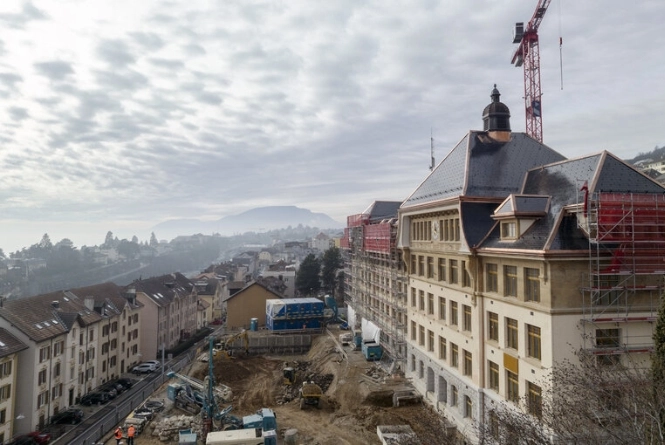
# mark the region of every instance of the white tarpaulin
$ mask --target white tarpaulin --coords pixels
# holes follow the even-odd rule
[[[354,309],[350,306],[347,306],[347,322],[349,327],[352,328],[356,325],[356,313]]]
[[[362,336],[363,341],[372,340],[378,343],[380,342],[380,337],[381,329],[370,321],[363,319],[361,324]]]

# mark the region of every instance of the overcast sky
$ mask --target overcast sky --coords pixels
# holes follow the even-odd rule
[[[266,205],[295,205],[328,214],[339,221],[366,208],[374,199],[404,200],[429,173],[430,136],[433,132],[437,164],[469,130],[483,129],[481,116],[495,82],[511,111],[513,131],[524,131],[523,71],[511,65],[513,23],[531,19],[537,0],[281,1],[227,0],[223,1],[75,0],[1,1],[0,15],[0,246],[6,253],[37,242],[48,232],[54,243],[67,236],[77,247],[102,243],[109,229],[121,238],[147,238],[153,225],[171,218],[215,219]],[[606,149],[625,159],[665,144],[665,3],[661,0],[624,1],[553,0],[540,28],[544,142],[569,158]],[[563,36],[563,91],[560,79],[559,36]]]

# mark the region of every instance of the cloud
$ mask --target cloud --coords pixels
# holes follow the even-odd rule
[[[27,109],[21,107],[17,107],[13,106],[15,107],[10,107],[8,110],[9,113],[11,118],[15,121],[22,121],[28,118],[29,116]]]
[[[22,9],[20,13],[8,13],[0,14],[0,22],[2,22],[10,28],[23,29],[29,22],[34,21],[45,20],[49,18],[49,16],[34,6],[31,2],[27,1],[23,5]]]
[[[108,63],[113,68],[121,68],[135,63],[136,59],[130,50],[129,45],[124,41],[116,39],[104,39],[97,45],[97,53],[101,59]]]
[[[55,81],[59,81],[64,79],[68,76],[74,73],[71,64],[66,62],[60,61],[52,61],[48,62],[43,62],[35,63],[34,66],[38,73],[50,79]]]
[[[16,84],[21,82],[23,81],[23,77],[17,74],[13,73],[0,73],[0,82],[5,85],[12,89],[16,87]]]
[[[128,34],[139,44],[144,48],[150,50],[158,50],[164,47],[165,43],[163,39],[158,35],[154,33],[148,32],[132,32]]]

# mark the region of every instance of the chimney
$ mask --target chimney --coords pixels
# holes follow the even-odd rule
[[[57,300],[53,300],[51,304],[54,309],[59,309],[59,301]]]
[[[85,307],[91,311],[95,310],[94,309],[94,299],[91,297],[87,297],[84,299],[84,303]]]
[[[501,142],[507,142],[511,140],[510,117],[510,112],[508,107],[499,100],[500,94],[495,83],[491,96],[492,102],[484,108],[483,115],[484,129],[492,139]]]

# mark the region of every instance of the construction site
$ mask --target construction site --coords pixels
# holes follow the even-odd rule
[[[232,394],[228,400],[218,400],[218,410],[224,411],[222,425],[215,423],[215,430],[242,428],[240,419],[267,409],[275,413],[277,443],[321,445],[345,444],[352,445],[382,444],[378,430],[394,431],[397,426],[404,443],[413,444],[445,443],[446,430],[438,414],[422,403],[421,399],[403,377],[388,374],[380,362],[370,361],[352,344],[344,346],[337,340],[344,332],[334,328],[312,337],[311,346],[305,354],[275,355],[258,355],[250,345],[254,343],[267,342],[278,337],[262,332],[250,332],[248,351],[242,346],[231,354],[214,352],[212,369],[216,386],[224,392],[228,389]],[[185,427],[197,432],[200,440],[204,413],[179,408],[168,397],[168,390],[165,386],[152,398],[165,399],[166,409],[153,419],[137,441],[144,444],[178,443],[178,431]],[[202,382],[209,378],[209,362],[198,360],[181,372],[197,381]],[[321,389],[320,393],[314,395],[316,402],[305,404],[300,391],[309,383]]]

